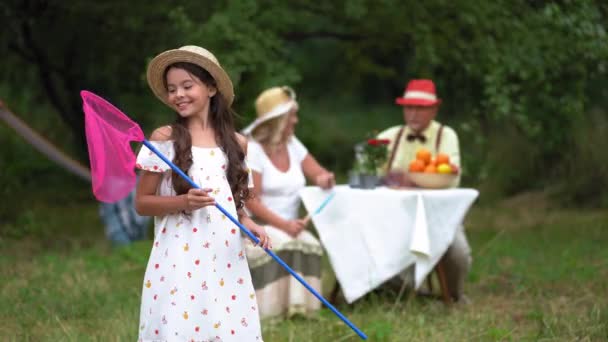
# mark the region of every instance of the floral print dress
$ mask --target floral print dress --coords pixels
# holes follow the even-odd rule
[[[143,282],[138,341],[262,341],[258,309],[239,228],[215,207],[204,207],[188,215],[177,213],[155,218],[155,238]],[[221,148],[204,148],[192,146],[193,164],[188,174],[200,187],[213,189],[212,194],[216,201],[236,218],[236,209],[229,184],[226,178],[227,159]],[[164,173],[157,193],[161,196],[175,196],[171,183],[171,170],[161,159],[144,146],[138,155],[136,167],[146,171]],[[151,142],[154,146],[170,160],[174,157],[173,142]]]

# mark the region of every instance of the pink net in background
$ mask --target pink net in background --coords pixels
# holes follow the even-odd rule
[[[85,116],[85,130],[88,146],[91,170],[93,192],[96,198],[103,202],[116,202],[126,197],[135,186],[136,182],[135,165],[136,157],[131,148],[130,142],[135,141],[140,142],[145,139],[143,132],[139,126],[118,109],[102,98],[88,91],[81,91]]]

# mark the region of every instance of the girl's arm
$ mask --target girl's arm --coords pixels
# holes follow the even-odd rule
[[[162,174],[146,171],[144,171],[140,177],[136,192],[135,203],[136,212],[143,216],[162,216],[183,211],[192,211],[207,206],[215,205],[215,200],[207,194],[213,189],[190,189],[188,193],[175,196],[159,196],[155,193],[162,178]]]
[[[157,196],[156,191],[162,179],[163,174],[146,171],[142,171],[136,190],[135,204],[136,210],[141,216],[160,216],[185,210],[186,201],[184,200],[183,195],[179,196]]]
[[[324,189],[332,188],[335,183],[335,178],[333,173],[329,171],[322,167],[310,153],[308,153],[302,162],[302,166],[303,172],[306,177],[314,182],[315,184]]]

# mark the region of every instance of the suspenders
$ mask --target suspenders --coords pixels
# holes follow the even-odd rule
[[[386,173],[390,172],[396,153],[397,150],[401,141],[402,136],[406,126],[405,125],[401,127],[393,144],[393,148],[392,148],[388,163],[387,162]],[[439,151],[439,147],[441,142],[442,133],[444,125],[440,124],[435,143],[435,153],[436,155]]]
[[[442,136],[442,131],[444,126],[441,123],[440,125],[437,136],[435,144],[435,154],[436,156],[439,152],[439,148]]]
[[[396,153],[398,147],[403,133],[405,128],[405,125],[401,127],[393,144],[393,148],[392,148],[388,163],[387,164],[386,171],[387,175],[390,172]]]

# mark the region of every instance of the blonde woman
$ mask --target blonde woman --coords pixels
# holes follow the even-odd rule
[[[266,90],[259,95],[255,104],[257,119],[242,131],[249,137],[248,152],[248,164],[252,171],[254,182],[254,196],[246,202],[246,208],[258,222],[264,224],[268,235],[272,241],[274,251],[320,293],[322,288],[320,283],[322,249],[319,241],[306,228],[308,221],[299,217],[300,198],[298,193],[306,184],[306,179],[323,188],[331,188],[334,184],[334,175],[321,166],[294,134],[295,127],[298,122],[298,105],[293,90],[288,87],[275,87]],[[320,302],[264,252],[248,243],[246,250],[261,317],[270,317],[279,315],[308,314],[320,308]]]

